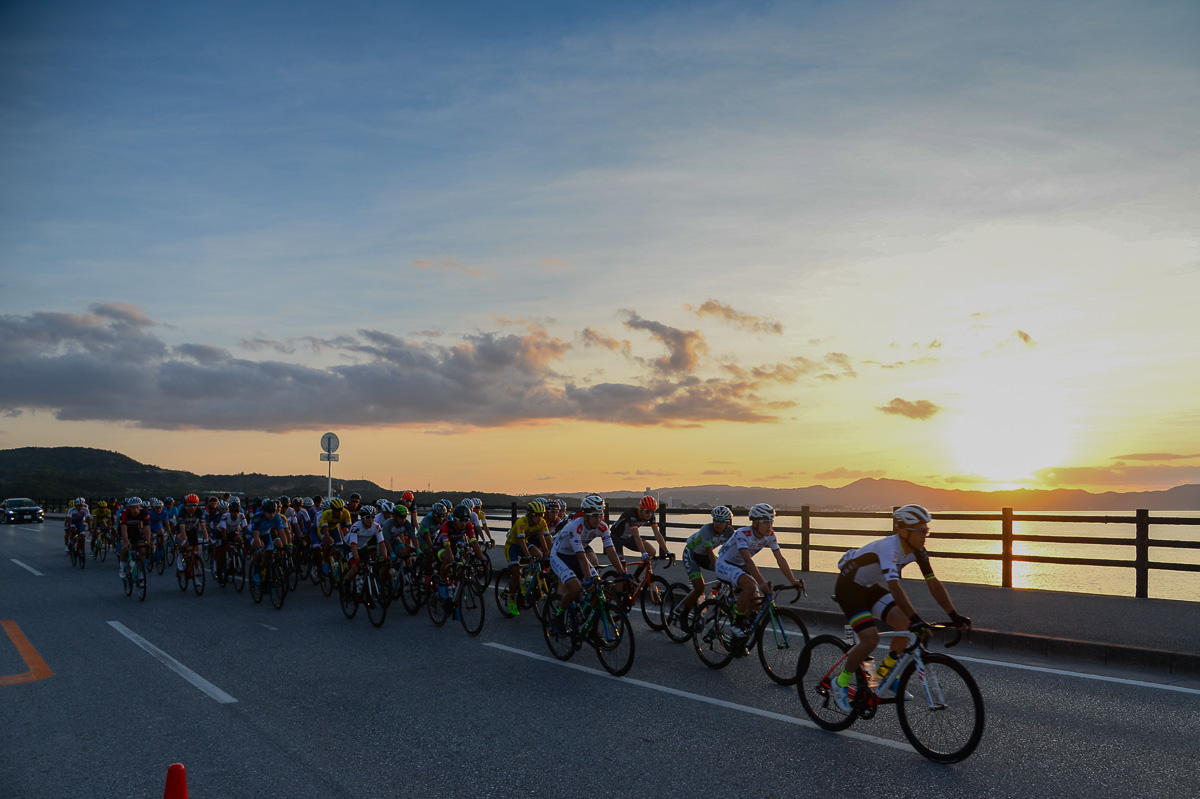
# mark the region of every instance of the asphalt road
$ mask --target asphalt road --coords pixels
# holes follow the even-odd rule
[[[793,690],[771,684],[753,656],[715,672],[703,667],[690,647],[677,645],[636,622],[637,660],[627,679],[611,679],[588,648],[566,665],[550,659],[533,614],[504,621],[490,601],[483,634],[471,639],[453,621],[442,629],[394,604],[382,629],[372,628],[363,611],[351,622],[310,583],[289,596],[281,612],[210,581],[204,597],[178,591],[173,574],[152,575],[145,604],[123,595],[113,561],[72,570],[61,546],[61,527],[50,524],[0,527],[0,620],[12,620],[53,674],[36,682],[0,685],[0,797],[159,797],[171,762],[185,763],[192,797],[534,796],[539,797],[719,796],[768,797],[916,796],[1165,797],[1195,795],[1200,734],[1200,685],[1162,683],[1160,676],[1054,663],[1052,672],[994,658],[967,661],[984,695],[988,717],[983,741],[971,759],[953,766],[934,765],[907,747],[891,707],[840,736],[811,728]],[[29,669],[16,646],[0,636],[0,675],[16,675]]]

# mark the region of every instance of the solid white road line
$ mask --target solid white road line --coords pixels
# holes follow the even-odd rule
[[[258,623],[260,627],[261,626],[269,630],[274,631],[278,631],[278,628],[262,623]]]
[[[27,570],[37,576],[44,576],[44,574],[39,571],[20,561],[16,559],[10,559],[13,563]]]
[[[809,720],[718,699],[628,677],[616,677],[604,671],[558,660],[548,656],[538,654],[492,642],[483,645],[510,653],[583,672],[591,675],[610,679],[619,682],[684,698],[811,729],[821,729]],[[912,747],[906,743],[872,736],[849,730],[835,734],[848,738],[913,753]]]
[[[959,655],[953,655],[959,660],[1006,668],[1031,671],[1096,681],[1114,683],[1191,694],[1200,696],[1200,689],[1196,689],[1180,686],[1078,672],[1052,668],[1035,666],[1005,661],[998,661]]]
[[[234,703],[238,701],[182,664],[174,658],[149,642],[119,622],[115,621],[108,621],[109,625],[132,641],[203,692],[219,703]]]

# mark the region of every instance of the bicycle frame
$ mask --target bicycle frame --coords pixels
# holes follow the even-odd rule
[[[916,663],[916,674],[930,708],[935,709],[945,707],[945,701],[936,679],[928,679],[923,656],[926,651],[925,645],[921,643],[916,634],[908,631],[880,631],[881,646],[899,637],[907,638],[907,643],[900,657],[881,683],[877,683],[873,672],[867,665],[867,660],[859,667],[868,689],[867,707],[896,703],[894,692],[899,679],[911,663]],[[852,646],[860,642],[857,633],[847,626],[847,642],[852,642]],[[949,646],[958,642],[959,634]],[[893,696],[880,696],[889,692],[893,692]]]

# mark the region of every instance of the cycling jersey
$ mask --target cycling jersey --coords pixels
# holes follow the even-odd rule
[[[268,518],[265,514],[259,513],[250,521],[250,529],[258,534],[266,549],[273,549],[274,535],[286,529],[286,524],[283,517],[277,513]]]
[[[893,535],[872,542],[861,548],[847,552],[838,562],[838,567],[842,575],[852,579],[857,585],[866,586],[878,585],[885,587],[887,582],[900,579],[900,574],[903,567],[914,562],[918,564],[925,580],[935,578],[925,549],[919,549],[905,554],[899,535]]]
[[[601,538],[604,548],[611,548],[613,544],[608,525],[601,521],[596,528],[588,529],[585,523],[585,518],[581,517],[572,520],[566,525],[554,536],[552,550],[556,555],[573,555],[584,551],[589,543],[597,537]]]
[[[189,543],[193,546],[197,545],[199,528],[204,519],[203,514],[198,510],[190,514],[186,511],[179,513],[176,524],[184,531]]]
[[[371,522],[365,524],[361,520],[351,526],[344,539],[346,545],[356,544],[360,547],[370,546],[378,543],[382,543],[384,539],[382,527]]]
[[[727,523],[723,534],[717,535],[713,523],[707,523],[685,541],[685,548],[694,551],[702,551],[706,549],[717,549],[726,544],[736,531],[732,523]]]
[[[657,524],[653,517],[649,520],[642,520],[639,515],[640,507],[636,507],[625,510],[612,526],[612,535],[616,538],[623,538],[632,533],[636,533],[641,525],[652,525]]]
[[[740,568],[746,565],[741,554],[742,549],[747,550],[752,557],[765,547],[769,547],[772,551],[779,551],[780,547],[773,531],[768,535],[761,538],[755,535],[751,526],[738,529],[721,549],[718,561]]]
[[[407,517],[402,521],[398,521],[393,517],[389,517],[379,525],[380,526],[386,539],[390,541],[403,537],[411,538],[415,537],[416,531],[411,522]]]
[[[169,518],[165,510],[161,508],[157,510],[152,509],[149,513],[149,521],[151,532],[159,532],[167,522]]]
[[[112,521],[113,515],[112,511],[108,507],[98,509],[93,515],[98,525],[104,525],[109,523]]]
[[[149,511],[143,507],[136,511],[131,508],[127,508],[123,510],[120,516],[120,524],[125,526],[127,535],[132,543],[139,542],[143,536],[143,529],[149,525]]]
[[[245,515],[239,511],[237,514],[229,513],[225,513],[220,519],[217,525],[218,529],[224,533],[237,534],[248,529],[248,524]]]
[[[505,547],[517,545],[520,539],[547,533],[549,528],[543,518],[533,519],[529,516],[523,516],[511,527],[506,538]]]
[[[320,529],[349,527],[353,521],[349,512],[343,508],[339,512],[331,508],[323,511],[320,517],[318,525]]]
[[[92,519],[91,515],[87,508],[72,508],[66,515],[66,520],[69,525],[77,530],[82,531],[87,523]]]
[[[462,531],[456,530],[454,521],[450,520],[441,525],[439,532],[440,541],[444,544],[451,543],[457,543],[464,539],[475,539],[474,525],[468,521]]]

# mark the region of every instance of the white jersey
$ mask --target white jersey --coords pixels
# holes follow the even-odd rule
[[[555,554],[566,556],[577,554],[584,551],[593,539],[598,537],[602,539],[604,548],[611,548],[613,544],[608,526],[603,521],[594,529],[587,529],[584,516],[569,522],[554,536],[552,550]]]
[[[381,526],[373,522],[365,524],[361,520],[353,523],[344,539],[345,545],[356,544],[360,546],[369,546],[372,542],[383,543],[383,534]]]
[[[717,562],[723,562],[740,568],[745,565],[744,559],[741,554],[742,549],[748,550],[751,556],[756,555],[763,547],[768,547],[773,551],[779,551],[780,547],[773,531],[768,535],[760,538],[754,534],[752,527],[748,526],[738,529],[721,549]]]
[[[920,549],[906,554],[899,535],[893,535],[872,542],[858,549],[849,551],[839,560],[838,567],[840,572],[862,586],[885,585],[890,581],[898,581],[903,567],[914,562],[918,564],[923,576],[927,580],[934,577],[926,550]]]
[[[244,513],[238,512],[235,517],[232,513],[225,513],[218,524],[218,529],[222,531],[228,531],[237,533],[248,529],[248,524]]]

